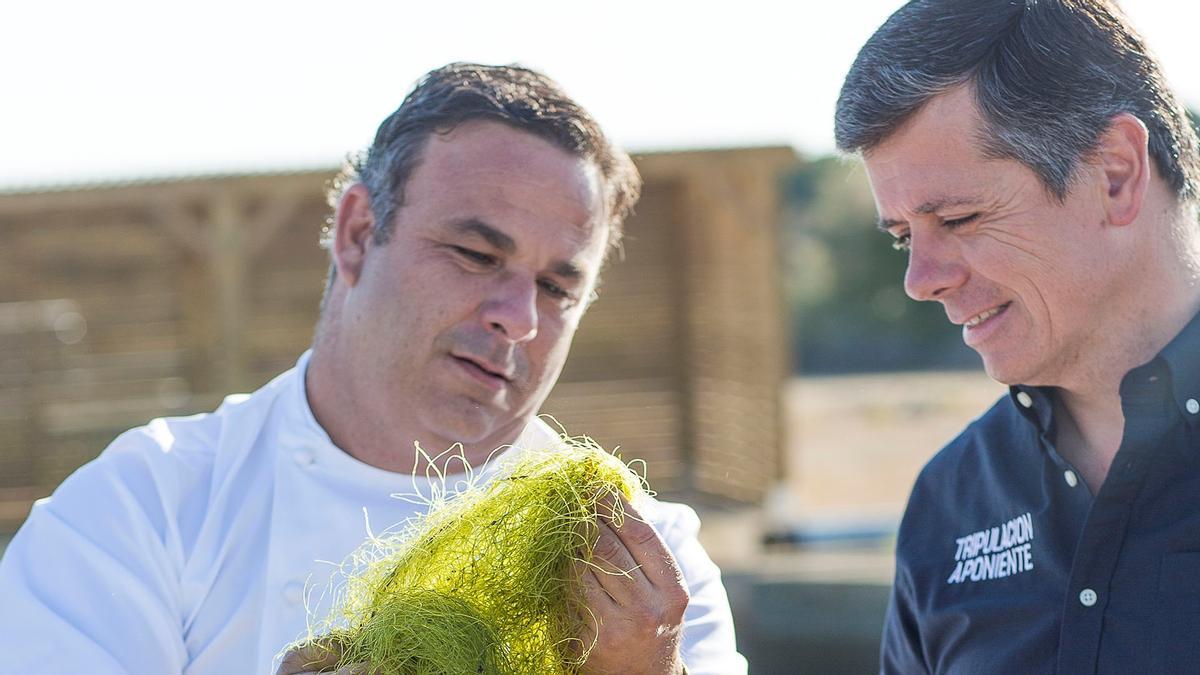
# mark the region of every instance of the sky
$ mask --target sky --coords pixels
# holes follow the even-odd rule
[[[396,107],[419,75],[448,61],[517,62],[546,71],[588,108],[617,141],[634,151],[787,144],[806,156],[832,152],[832,112],[841,80],[862,43],[901,2],[897,0],[843,0],[836,2],[617,0],[598,2],[528,0],[429,2],[218,0],[191,3],[135,0],[69,1],[50,3],[14,2],[0,12],[0,187],[8,188],[187,174],[330,167],[369,142],[378,123]],[[1200,107],[1200,73],[1194,52],[1200,10],[1177,0],[1124,0],[1123,6],[1163,61],[1169,79],[1189,104]]]

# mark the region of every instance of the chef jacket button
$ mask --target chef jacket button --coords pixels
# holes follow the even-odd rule
[[[1200,413],[1200,402],[1193,398],[1189,398],[1185,403],[1185,407],[1189,413],[1194,415]]]
[[[1076,474],[1073,470],[1068,469],[1063,474],[1065,482],[1067,483],[1069,487],[1075,487],[1078,483],[1078,478]]]
[[[1079,595],[1079,599],[1081,604],[1086,607],[1091,607],[1096,604],[1098,597],[1095,591],[1089,588],[1084,588]]]
[[[1017,393],[1016,397],[1018,401],[1023,407],[1027,408],[1031,408],[1033,404],[1032,397],[1026,392],[1022,391]]]
[[[284,585],[282,594],[284,601],[291,605],[298,605],[303,599],[303,583],[297,580],[293,580]]]
[[[307,467],[313,465],[315,462],[315,458],[312,452],[306,449],[295,450],[292,456],[295,463],[301,467]]]

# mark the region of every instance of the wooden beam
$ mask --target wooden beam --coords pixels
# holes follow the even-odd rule
[[[246,356],[242,338],[245,327],[247,299],[245,285],[249,260],[246,228],[242,220],[244,210],[234,196],[223,191],[215,194],[211,204],[210,221],[208,225],[208,238],[210,249],[210,273],[215,286],[218,333],[217,351],[221,375],[221,385],[229,391],[241,391],[246,373]]]
[[[303,195],[293,190],[279,190],[269,194],[264,208],[253,216],[254,226],[250,229],[246,249],[247,257],[252,260],[258,256],[266,245],[287,225],[293,221],[303,204]]]
[[[206,234],[203,220],[192,211],[188,210],[183,202],[165,198],[155,199],[148,209],[154,221],[169,233],[175,241],[194,254],[204,257],[211,254],[210,242]]]

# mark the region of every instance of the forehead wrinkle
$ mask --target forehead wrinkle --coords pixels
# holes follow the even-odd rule
[[[552,161],[523,154],[514,156],[486,155],[483,162],[473,157],[461,157],[450,147],[451,155],[435,168],[435,180],[451,183],[459,182],[476,185],[493,191],[490,197],[518,207],[525,201],[522,196],[510,194],[513,188],[535,192],[543,199],[553,202],[565,219],[573,223],[581,223],[604,217],[604,186],[599,169],[593,161],[573,156],[558,147],[554,150],[568,158],[569,171]],[[567,174],[574,174],[565,179],[569,184],[564,191],[562,182]],[[541,140],[534,136],[533,143]]]

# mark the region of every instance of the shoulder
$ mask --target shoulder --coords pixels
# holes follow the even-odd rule
[[[187,416],[159,418],[120,434],[97,458],[78,469],[59,486],[52,495],[37,504],[31,517],[42,511],[85,527],[88,520],[97,519],[110,523],[120,520],[138,519],[149,524],[161,538],[170,539],[180,519],[189,520],[189,511],[203,511],[220,453],[226,449],[251,444],[230,443],[231,435],[246,434],[253,440],[255,420],[261,421],[273,398],[273,391],[265,387],[254,394],[229,396],[215,411]]]
[[[233,426],[255,406],[255,396],[236,395],[228,397],[215,411],[187,416],[158,418],[121,434],[93,461],[83,466],[61,486],[66,489],[77,483],[91,483],[100,478],[132,487],[149,481],[166,489],[190,478],[211,472],[217,450]]]
[[[1004,454],[1011,462],[1013,451],[1020,453],[1030,449],[1030,441],[1035,440],[1030,429],[1008,396],[1004,396],[942,448],[922,469],[914,485],[913,500],[945,493],[947,482],[969,473],[984,479],[992,475],[990,470]]]
[[[919,565],[928,558],[931,550],[941,546],[984,522],[990,522],[1012,510],[1037,483],[1029,478],[1040,471],[1039,444],[1036,429],[1022,417],[1009,397],[1005,396],[969,425],[933,457],[922,470],[915,482],[900,526],[896,552],[898,571],[909,565]]]
[[[214,469],[232,420],[254,402],[254,397],[233,397],[213,412],[186,417],[161,418],[121,434],[95,459],[74,472],[51,496],[36,503],[0,562],[0,596],[12,599],[13,613],[0,606],[0,645],[21,645],[21,657],[34,664],[73,662],[73,673],[95,666],[105,672],[182,672],[190,656],[179,622],[199,606],[191,604],[208,590],[185,575],[194,558],[210,511]],[[205,565],[201,580],[211,577],[219,565]],[[36,668],[21,668],[22,672],[44,672]],[[129,634],[145,639],[131,641]]]

